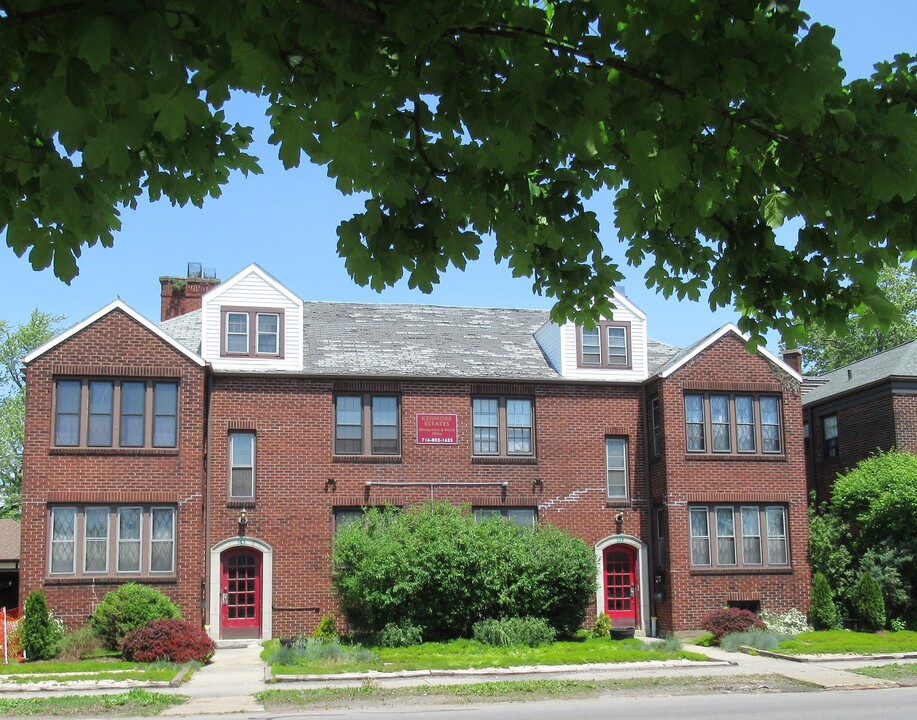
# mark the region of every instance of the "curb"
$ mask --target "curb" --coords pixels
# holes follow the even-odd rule
[[[747,646],[740,646],[739,651],[746,654],[761,656],[798,663],[822,663],[856,661],[912,659],[917,659],[917,653],[913,652],[899,653],[890,653],[867,655],[848,655],[844,654],[834,655],[792,655],[774,652],[768,650],[752,648]]]

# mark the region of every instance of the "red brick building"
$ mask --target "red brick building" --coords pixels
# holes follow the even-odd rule
[[[878,450],[895,449],[917,453],[917,341],[912,341],[815,378],[807,379],[804,390],[803,403],[807,477],[810,489],[815,491],[819,503],[828,500],[835,477],[844,473]]]
[[[215,638],[287,636],[311,631],[322,614],[336,610],[329,558],[336,524],[354,519],[364,507],[440,500],[470,505],[475,514],[497,513],[524,524],[549,522],[580,537],[596,550],[597,609],[648,633],[655,617],[660,631],[696,629],[704,612],[728,604],[780,611],[808,607],[807,523],[799,373],[767,352],[750,355],[736,329],[728,325],[683,351],[648,338],[646,315],[617,293],[614,317],[590,329],[552,323],[544,311],[304,302],[254,264],[222,284],[163,278],[163,323],[154,326],[119,300],[26,357],[28,383],[23,508],[21,594],[43,587],[51,607],[74,625],[84,621],[105,593],[126,580],[153,583],[180,603],[185,618],[203,624]]]

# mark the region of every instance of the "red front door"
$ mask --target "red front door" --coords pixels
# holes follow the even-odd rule
[[[605,606],[604,611],[611,619],[614,627],[636,627],[639,623],[639,586],[636,561],[637,557],[636,549],[629,545],[617,544],[605,548],[603,555],[603,575]]]
[[[226,639],[241,638],[261,638],[261,553],[251,548],[235,548],[225,552],[221,557],[221,637]]]

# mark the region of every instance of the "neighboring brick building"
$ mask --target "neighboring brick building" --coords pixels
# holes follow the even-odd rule
[[[917,453],[917,341],[911,341],[821,376],[807,380],[802,401],[806,438],[806,469],[809,488],[815,491],[819,503],[828,500],[836,474],[845,472],[877,450],[897,449]]]
[[[415,504],[433,499],[471,505],[475,514],[499,513],[521,523],[548,522],[568,530],[596,548],[597,608],[646,632],[656,616],[659,631],[696,629],[704,612],[727,604],[783,610],[808,607],[807,522],[798,372],[766,352],[750,355],[735,327],[727,326],[683,351],[647,338],[646,315],[617,293],[615,316],[592,330],[552,324],[545,311],[304,302],[254,264],[210,291],[196,283],[162,279],[164,321],[157,328],[118,301],[26,357],[28,383],[23,525],[22,593],[44,587],[51,607],[75,624],[85,619],[107,590],[128,579],[154,583],[179,602],[186,618],[206,626],[215,638],[287,636],[311,631],[322,614],[336,610],[329,558],[336,524],[354,519],[366,506]]]

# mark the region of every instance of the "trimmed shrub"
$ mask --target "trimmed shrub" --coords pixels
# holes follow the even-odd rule
[[[603,612],[598,617],[591,631],[591,636],[594,638],[608,637],[612,626],[611,620],[607,614]]]
[[[544,618],[559,634],[571,635],[582,625],[595,590],[595,552],[582,541],[552,527],[524,528],[499,516],[478,521],[465,509],[435,502],[396,512],[371,510],[363,523],[346,524],[336,532],[334,547],[334,582],[347,623],[358,631],[375,635],[389,623],[405,620],[424,629],[424,638],[429,641],[471,636],[473,623],[485,618],[532,616]]]
[[[423,630],[422,628],[407,621],[402,621],[399,623],[390,623],[384,626],[382,630],[376,635],[376,644],[381,647],[407,647],[421,644],[423,641]]]
[[[29,594],[25,604],[25,612],[22,621],[20,640],[27,660],[47,660],[55,657],[60,650],[63,637],[63,624],[56,620],[48,610],[44,591],[34,591]]]
[[[338,639],[338,634],[336,628],[335,619],[332,614],[328,614],[322,617],[312,635],[313,638],[322,642],[332,642]]]
[[[473,628],[473,636],[475,640],[483,644],[494,646],[526,646],[533,647],[554,642],[556,632],[543,618],[523,617],[513,617],[501,619],[488,619],[476,623]]]
[[[200,629],[185,621],[175,619],[153,620],[144,627],[130,631],[120,641],[119,648],[126,659],[142,662],[169,661],[175,663],[183,663],[194,661],[205,663],[211,658],[215,649],[215,644],[211,638]]]
[[[102,648],[102,641],[93,631],[89,625],[85,625],[66,634],[63,639],[62,649],[57,657],[61,660],[67,662],[75,662],[97,655]]]
[[[702,620],[702,628],[713,634],[715,638],[715,643],[718,644],[723,636],[730,634],[747,631],[753,628],[764,629],[764,624],[756,614],[746,609],[734,608],[724,608],[716,610],[712,610],[705,614]]]
[[[809,618],[815,630],[827,630],[839,627],[840,623],[840,617],[828,579],[823,573],[817,572],[813,574],[811,601],[809,612]]]
[[[160,591],[150,586],[136,583],[125,583],[114,591],[107,593],[92,616],[90,622],[93,629],[108,649],[117,650],[121,639],[129,632],[143,627],[154,620],[171,619],[181,619],[179,607]]]
[[[885,604],[881,589],[878,582],[872,574],[864,573],[857,584],[854,595],[854,608],[859,624],[859,629],[870,632],[874,632],[884,628],[886,620]]]

